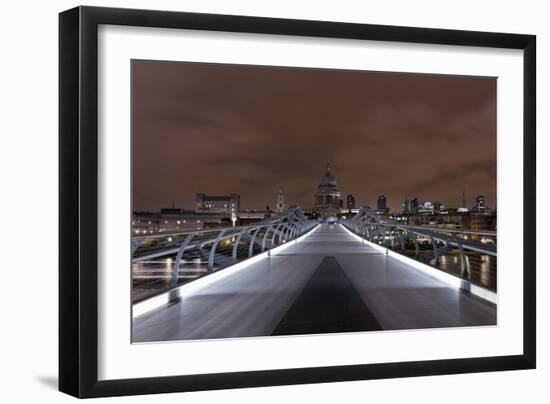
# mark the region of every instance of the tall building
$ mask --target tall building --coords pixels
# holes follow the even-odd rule
[[[196,193],[196,202],[195,211],[198,213],[225,213],[235,217],[240,207],[240,197],[237,193],[232,193],[228,195],[207,195],[203,193]]]
[[[484,211],[488,210],[488,209],[485,203],[485,196],[481,195],[478,195],[476,198],[476,204],[473,210],[476,211]]]
[[[409,212],[414,214],[418,213],[419,207],[419,202],[417,198],[415,198],[411,200],[409,206]]]
[[[279,213],[281,213],[285,211],[285,198],[283,188],[281,187],[278,192],[277,197],[276,207],[275,211]]]
[[[355,209],[356,203],[355,198],[352,194],[348,194],[346,200],[346,207],[348,210]]]
[[[327,162],[325,173],[319,182],[318,189],[315,195],[315,201],[314,208],[317,213],[322,216],[335,216],[338,214],[341,204],[341,194],[338,189],[336,179],[332,176],[330,162]]]
[[[383,215],[387,215],[385,214],[389,213],[389,209],[387,206],[387,201],[385,196],[384,195],[380,195],[377,200],[377,213]]]
[[[377,203],[377,210],[381,211],[386,209],[386,198],[384,195],[380,195],[378,198]]]

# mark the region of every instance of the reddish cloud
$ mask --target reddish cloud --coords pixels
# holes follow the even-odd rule
[[[174,202],[179,207],[192,208],[195,192],[218,194],[238,192],[243,208],[262,209],[267,205],[274,205],[278,187],[284,186],[288,204],[311,206],[317,183],[323,172],[326,160],[330,159],[342,193],[355,195],[359,203],[374,205],[378,194],[386,194],[390,207],[397,209],[403,199],[439,200],[452,206],[459,206],[464,188],[471,206],[476,194],[485,194],[490,206],[494,206],[496,195],[496,78],[409,74],[171,62],[133,61],[133,202],[135,210],[157,210]]]

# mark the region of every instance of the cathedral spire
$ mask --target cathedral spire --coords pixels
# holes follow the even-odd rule
[[[331,173],[331,171],[330,160],[327,160],[326,171],[326,175],[330,175]]]
[[[280,213],[285,211],[285,197],[283,188],[282,185],[279,189],[277,196],[276,211],[276,212]]]

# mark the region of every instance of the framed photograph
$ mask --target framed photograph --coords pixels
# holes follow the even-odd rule
[[[60,260],[59,389],[78,398],[477,372],[535,368],[536,361],[535,212],[535,36],[529,35],[173,12],[80,7],[60,13]]]

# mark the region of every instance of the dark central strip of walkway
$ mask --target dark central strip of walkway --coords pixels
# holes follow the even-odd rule
[[[294,302],[275,329],[272,335],[288,335],[342,332],[382,330],[381,326],[359,295],[333,255],[327,256],[323,260],[310,279],[301,293]]]

